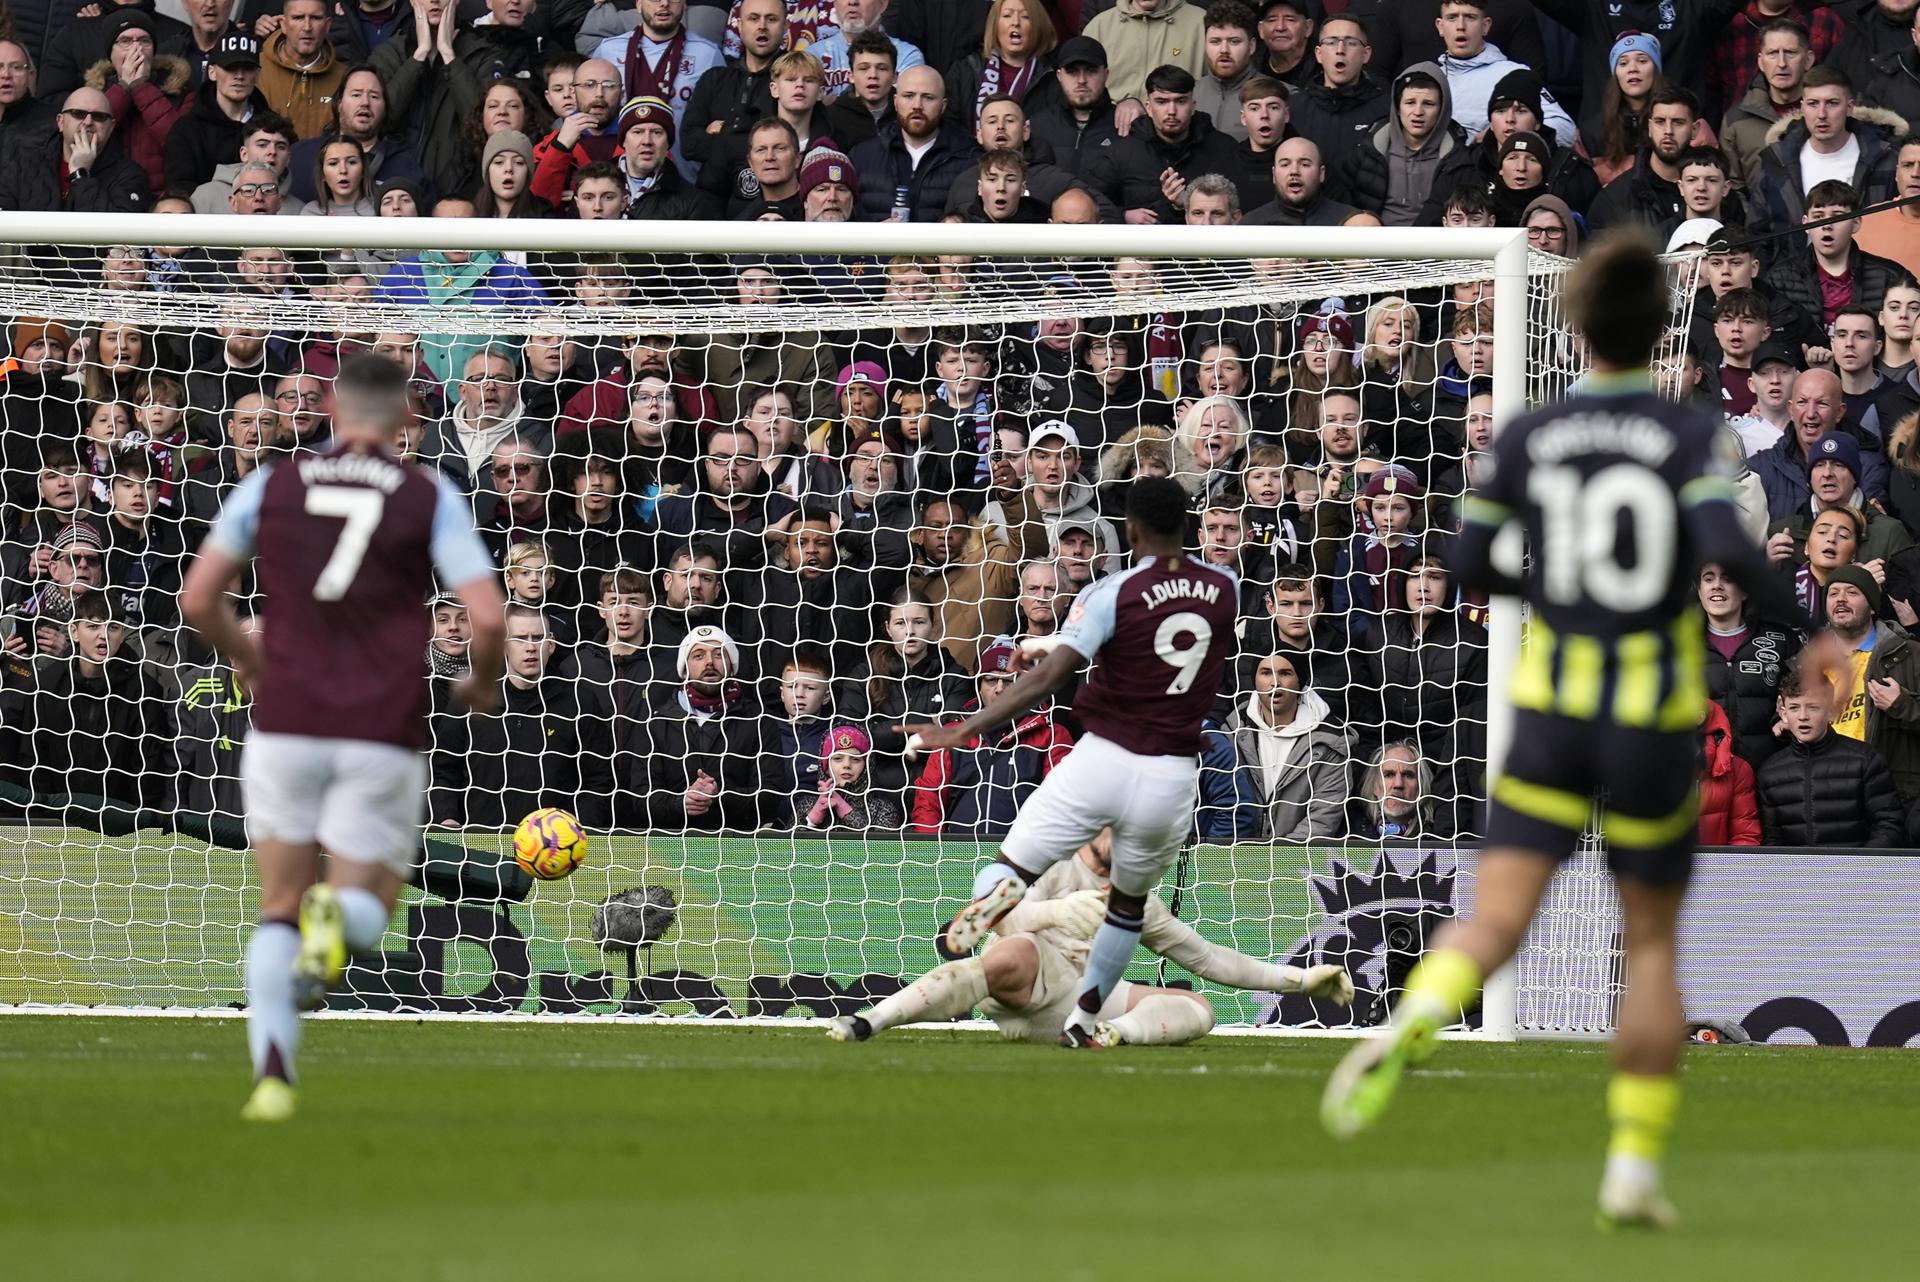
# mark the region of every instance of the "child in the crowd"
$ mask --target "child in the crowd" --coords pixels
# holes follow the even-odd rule
[[[898,831],[905,827],[905,810],[900,799],[886,791],[871,789],[866,762],[872,746],[867,733],[854,725],[835,725],[826,735],[820,752],[826,762],[817,784],[817,797],[806,816],[806,823],[813,828]]]
[[[1296,514],[1286,489],[1288,466],[1286,451],[1282,446],[1269,444],[1253,447],[1248,456],[1244,482],[1246,505],[1243,512],[1246,542],[1265,551],[1271,564],[1297,562],[1305,553]]]
[[[504,560],[504,572],[509,604],[520,604],[541,610],[547,615],[550,633],[556,645],[563,648],[574,646],[579,641],[575,624],[565,613],[551,608],[550,596],[554,585],[555,573],[544,544],[538,541],[525,541],[511,544]]]
[[[1367,616],[1377,616],[1405,597],[1400,582],[1420,552],[1420,538],[1425,530],[1424,507],[1425,491],[1412,474],[1396,464],[1380,468],[1369,478],[1358,499],[1360,525],[1337,561],[1331,607],[1337,612],[1352,610],[1356,629],[1366,626]]]
[[[784,715],[773,728],[773,738],[778,757],[773,768],[783,774],[782,786],[794,820],[799,819],[818,796],[822,777],[823,748],[831,722],[830,666],[824,654],[812,646],[799,646],[782,670],[779,692]]]
[[[117,448],[132,432],[133,416],[131,407],[119,401],[102,401],[83,407],[81,450],[84,470],[91,473],[91,493],[95,502],[104,506],[110,502],[114,454]]]
[[[158,510],[167,515],[178,511],[179,497],[176,492],[181,471],[180,451],[188,444],[185,417],[186,399],[184,385],[177,379],[158,374],[147,377],[137,390],[134,411],[135,428],[129,437],[144,436],[159,479]]]
[[[469,670],[468,647],[471,637],[471,623],[467,610],[452,593],[440,593],[433,598],[430,605],[431,633],[426,656],[429,675],[450,678],[462,676]]]

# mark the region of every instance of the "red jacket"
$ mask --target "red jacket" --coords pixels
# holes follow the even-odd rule
[[[1702,845],[1758,845],[1763,840],[1752,767],[1733,752],[1731,728],[1723,708],[1710,702],[1702,731],[1704,742],[1704,766],[1700,786],[1699,840]]]
[[[115,136],[127,156],[146,171],[152,193],[156,195],[165,188],[165,146],[172,129],[187,113],[195,100],[186,90],[192,79],[192,69],[183,59],[167,54],[157,54],[153,60],[152,78],[130,91],[116,80],[110,60],[98,61],[85,78],[88,85],[104,91],[115,119]]]
[[[558,146],[556,129],[534,146],[535,166],[529,190],[557,208],[563,206],[571,190],[575,170],[593,163],[620,159],[623,154],[620,140],[609,133],[585,133],[570,150]]]
[[[912,830],[918,833],[960,835],[960,828],[978,837],[1003,835],[1026,796],[1070,751],[1074,742],[1049,706],[1028,714],[987,741],[979,737],[955,749],[941,749],[933,753],[912,788]],[[983,756],[993,758],[1002,769],[984,768]]]

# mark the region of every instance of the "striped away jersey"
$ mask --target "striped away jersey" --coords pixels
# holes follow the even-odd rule
[[[1515,707],[1634,728],[1692,732],[1704,711],[1704,638],[1695,590],[1696,571],[1703,562],[1720,562],[1762,606],[1786,620],[1803,614],[1737,521],[1731,462],[1717,456],[1717,417],[1658,396],[1645,372],[1589,377],[1568,398],[1515,420],[1496,437],[1492,471],[1463,505],[1464,527],[1454,550],[1453,567],[1464,588],[1518,592],[1531,608],[1528,642],[1510,692]],[[1517,524],[1531,558],[1523,570],[1516,564],[1521,545],[1501,537]]]

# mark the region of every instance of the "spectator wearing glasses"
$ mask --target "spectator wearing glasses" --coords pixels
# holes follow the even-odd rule
[[[1345,15],[1330,17],[1322,23],[1313,54],[1319,73],[1286,100],[1294,131],[1318,144],[1323,154],[1344,154],[1372,124],[1389,114],[1389,86],[1373,69],[1374,50],[1365,23],[1350,12]],[[1233,103],[1233,114],[1238,117],[1238,98]],[[1397,64],[1381,63],[1391,71]]]
[[[69,92],[62,105],[55,133],[9,151],[0,161],[0,208],[16,210],[91,212],[144,212],[152,200],[147,172],[125,155],[115,137],[115,116],[106,93],[86,86]]]
[[[166,180],[164,150],[170,132],[189,109],[188,91],[193,73],[187,61],[168,53],[157,53],[153,18],[138,8],[121,8],[106,16],[105,30],[112,35],[107,57],[86,70],[84,83],[105,92],[116,120],[116,135],[127,154],[147,172],[151,192],[158,194]]]
[[[0,149],[11,150],[13,146],[52,130],[56,125],[58,113],[56,106],[45,98],[35,96],[36,71],[26,45],[11,39],[0,39]]]
[[[422,462],[445,471],[464,491],[470,494],[484,486],[496,447],[509,438],[524,434],[516,361],[508,349],[493,347],[473,353],[466,361],[456,388],[457,396],[445,417],[436,421],[424,437],[418,454]],[[524,424],[524,433],[542,444],[551,436],[542,432],[543,424]]]
[[[96,4],[92,15],[67,21],[59,30],[50,32],[41,50],[37,92],[42,96],[57,98],[84,84],[88,72],[106,59],[120,28],[114,24],[129,12],[137,13],[148,22],[156,50],[172,54],[182,53],[194,43],[185,23],[157,12],[151,0],[127,0],[125,4],[116,2]],[[23,14],[36,6],[15,6]]]
[[[1548,194],[1536,197],[1526,208],[1522,219],[1531,249],[1565,258],[1577,258],[1580,248],[1579,223],[1570,207],[1560,197]]]

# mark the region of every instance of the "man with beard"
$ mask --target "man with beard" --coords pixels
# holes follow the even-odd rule
[[[1275,200],[1248,213],[1244,225],[1259,226],[1380,226],[1380,220],[1374,215],[1328,197],[1324,190],[1327,174],[1319,148],[1308,139],[1295,137],[1282,143],[1274,150],[1272,180],[1276,195]]]
[[[946,119],[947,99],[944,79],[933,68],[922,66],[900,73],[895,86],[895,121],[876,136],[856,145],[850,154],[853,167],[861,176],[857,217],[862,221],[938,221],[943,217],[950,188],[975,155],[975,147],[961,128]]]
[[[702,625],[685,634],[675,650],[675,671],[681,683],[656,702],[646,726],[647,750],[637,755],[642,776],[619,784],[643,790],[647,827],[660,831],[752,831],[780,807],[777,794],[765,791],[762,764],[773,756],[774,745],[759,701],[741,675],[741,647],[721,627]]]
[[[976,116],[975,139],[983,155],[997,151],[1013,151],[1023,156],[1026,163],[1021,193],[1040,205],[1038,221],[1044,221],[1047,210],[1066,191],[1086,184],[1071,171],[1052,163],[1052,148],[1047,142],[1034,140],[1031,124],[1022,105],[1010,97],[988,98]],[[979,166],[970,167],[957,178],[947,200],[947,214],[975,212],[982,202]],[[1110,221],[1119,221],[1120,212],[1117,207],[1103,206],[1100,212]]]
[[[1256,15],[1236,0],[1221,0],[1206,11],[1205,68],[1196,76],[1195,109],[1209,117],[1216,129],[1240,141],[1245,139],[1245,130],[1239,119],[1239,90],[1244,82],[1256,73],[1253,66],[1254,53],[1259,43]]]
[[[1684,216],[1685,204],[1679,190],[1681,160],[1690,146],[1690,139],[1699,118],[1698,100],[1683,86],[1668,84],[1651,94],[1646,118],[1644,142],[1635,166],[1609,183],[1596,197],[1590,209],[1588,220],[1594,231],[1634,222],[1652,228],[1671,226]]]
[[[1238,158],[1233,140],[1195,110],[1195,78],[1179,66],[1167,65],[1154,69],[1146,79],[1146,121],[1135,124],[1129,135],[1104,149],[1088,170],[1088,187],[1124,211],[1125,222],[1138,225],[1179,223],[1188,183],[1203,174],[1232,172]]]
[[[1055,54],[1055,74],[1062,101],[1039,110],[1030,120],[1032,136],[1050,147],[1058,164],[1077,175],[1084,175],[1092,159],[1119,138],[1115,125],[1115,107],[1107,92],[1109,74],[1107,54],[1098,41],[1082,35],[1067,40]]]
[[[707,73],[725,64],[721,48],[710,40],[689,31],[685,23],[687,0],[643,0],[625,13],[610,5],[597,6],[582,25],[575,47],[622,70],[626,97],[655,97],[667,102],[678,126],[689,105],[696,85]]]
[[[770,526],[767,537],[779,554],[766,572],[756,606],[765,633],[760,659],[766,672],[777,671],[798,648],[809,645],[828,655],[835,672],[851,672],[858,666],[874,636],[874,603],[888,598],[903,580],[908,546],[901,540],[874,541],[875,554],[887,558],[868,566],[845,563],[838,540],[842,522],[834,509],[815,500]]]
[[[290,203],[297,205],[317,198],[320,194],[315,184],[316,161],[327,142],[337,138],[358,142],[365,154],[365,169],[370,185],[395,182],[424,183],[426,177],[417,159],[396,140],[387,136],[387,93],[377,74],[369,66],[349,69],[333,106],[335,119],[325,133],[294,146],[287,164]]]
[[[859,177],[845,154],[828,145],[809,152],[800,176],[800,191],[806,222],[847,222],[852,216]]]
[[[700,539],[724,548],[730,599],[745,603],[756,599],[758,575],[768,562],[770,531],[785,529],[781,522],[798,509],[795,500],[773,488],[764,466],[766,447],[746,426],[724,424],[709,434],[692,490],[662,498],[657,514],[663,544]]]
[[[534,194],[558,208],[563,202],[577,169],[589,164],[613,160],[621,154],[622,83],[619,71],[612,63],[590,58],[577,68],[574,81],[575,109],[561,119],[557,127],[534,145],[535,165],[530,187]]]
[[[465,493],[474,494],[489,479],[486,470],[493,461],[496,446],[522,432],[522,408],[518,391],[518,371],[512,355],[502,347],[475,352],[464,364],[455,402],[446,417],[435,422],[421,443],[419,461],[444,471]],[[540,425],[527,424],[526,431],[539,436]]]

